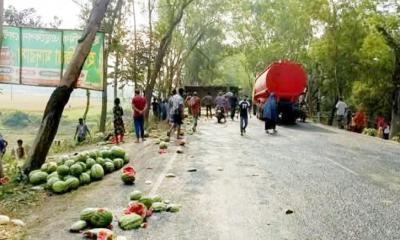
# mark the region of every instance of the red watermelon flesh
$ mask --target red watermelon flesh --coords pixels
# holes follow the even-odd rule
[[[145,218],[147,213],[147,209],[145,205],[141,203],[137,202],[132,202],[134,203],[129,204],[128,208],[125,209],[124,212],[125,215],[130,215],[128,214],[134,213],[142,217],[143,218]]]

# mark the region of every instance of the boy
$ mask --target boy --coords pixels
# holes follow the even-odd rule
[[[86,124],[84,123],[83,118],[79,118],[79,123],[76,128],[76,133],[75,131],[74,139],[76,139],[78,143],[80,143],[86,140],[86,137],[88,133],[90,137],[91,136],[90,132]]]
[[[242,101],[239,102],[240,123],[241,136],[242,135],[246,132],[246,130],[248,123],[248,113],[251,105],[250,104],[247,100],[247,96],[245,95]]]
[[[18,141],[17,139],[17,148],[15,150],[15,158],[18,160],[24,159],[25,157],[25,150],[23,146],[23,142],[20,138]]]

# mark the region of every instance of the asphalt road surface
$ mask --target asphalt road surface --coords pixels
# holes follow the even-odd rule
[[[123,232],[114,227],[118,233],[132,239],[238,240],[269,239],[273,240],[288,239],[298,240],[337,239],[383,240],[400,239],[400,206],[399,202],[400,180],[400,145],[378,139],[311,124],[300,124],[289,127],[278,127],[278,133],[273,136],[265,134],[262,122],[252,118],[246,136],[240,136],[238,120],[224,124],[217,124],[213,121],[200,121],[199,132],[189,138],[184,154],[175,154],[175,145],[170,148],[168,154],[156,155],[157,147],[149,142],[138,150],[133,161],[138,170],[137,184],[130,188],[121,185],[117,175],[107,177],[104,183],[96,183],[92,187],[54,198],[53,203],[56,207],[68,200],[68,207],[57,207],[45,219],[38,213],[30,221],[40,223],[32,225],[29,239],[81,239],[66,232],[71,222],[76,220],[82,207],[87,205],[108,207],[120,213],[127,202],[126,196],[132,189],[140,189],[150,194],[157,194],[183,205],[179,213],[161,213],[150,218],[148,228],[135,231]],[[164,177],[169,173],[176,174],[175,178]],[[191,168],[196,168],[197,172],[187,172]],[[288,209],[294,212],[287,215]],[[151,180],[151,184],[144,183]]]

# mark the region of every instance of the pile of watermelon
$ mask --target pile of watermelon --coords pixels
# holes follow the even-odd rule
[[[51,162],[43,164],[40,170],[32,171],[29,175],[29,180],[31,184],[36,185],[45,184],[45,188],[49,189],[55,193],[60,194],[65,193],[71,190],[75,190],[81,186],[89,184],[93,181],[97,181],[103,179],[104,175],[120,169],[129,162],[129,158],[123,149],[117,146],[110,147],[112,148],[105,147],[98,150],[87,151],[71,156],[63,156],[57,163]]]
[[[154,212],[160,212],[164,211],[173,212],[179,212],[179,205],[171,203],[167,200],[163,201],[161,197],[157,195],[151,197],[147,196],[144,196],[142,192],[138,191],[133,191],[129,197],[131,201],[128,206],[123,212],[123,216],[119,218],[119,222],[118,223],[121,229],[126,230],[130,230],[148,226],[147,225],[147,218],[151,217]]]

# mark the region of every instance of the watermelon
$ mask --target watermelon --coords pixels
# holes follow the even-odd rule
[[[122,148],[117,146],[113,146],[111,149],[111,154],[113,158],[122,158],[122,160],[125,156],[125,154],[126,154],[124,149]]]
[[[90,221],[91,218],[94,214],[96,210],[96,208],[86,208],[80,212],[80,220],[86,221]]]
[[[124,163],[123,159],[119,158],[115,158],[113,161],[115,168],[115,169],[119,169],[123,167]]]
[[[165,203],[159,202],[154,202],[153,204],[152,202],[151,208],[152,208],[154,212],[159,212],[166,211],[167,209],[167,205]]]
[[[34,170],[30,172],[28,176],[29,178],[30,179],[32,175],[36,174],[34,173],[43,172],[40,170]]]
[[[105,159],[104,159],[100,157],[96,159],[96,162],[102,166],[106,165],[105,164]]]
[[[70,173],[74,176],[78,176],[78,178],[83,171],[82,165],[78,163],[73,164],[70,168]]]
[[[82,220],[80,220],[71,225],[70,230],[70,232],[75,233],[77,233],[82,230],[86,228],[87,226],[87,222]]]
[[[104,158],[112,158],[112,152],[109,150],[102,150],[101,152],[101,156]]]
[[[157,195],[155,195],[151,197],[153,203],[158,202],[162,202],[162,200],[161,196]]]
[[[77,163],[80,164],[82,167],[83,171],[85,171],[87,167],[86,164],[87,163],[81,162]]]
[[[32,174],[30,174],[29,180],[31,184],[36,185],[43,184],[41,183],[46,183],[48,174],[47,173],[42,171],[37,171],[39,172],[36,172]]]
[[[97,151],[93,150],[93,151],[88,152],[88,158],[96,159],[97,157]]]
[[[49,174],[47,178],[48,181],[49,179],[55,177],[59,178],[59,176],[57,172],[52,172],[54,173]]]
[[[96,164],[92,166],[91,171],[91,179],[96,180],[101,180],[104,176],[104,171],[103,167],[99,164]]]
[[[161,149],[167,149],[168,147],[168,143],[164,142],[160,142],[159,147]]]
[[[50,162],[47,167],[46,172],[50,174],[51,173],[55,172],[57,169],[57,164],[54,162]]]
[[[180,210],[180,206],[177,204],[168,204],[166,208],[166,211],[171,212],[178,212]]]
[[[122,216],[119,220],[119,226],[124,230],[130,230],[139,228],[142,224],[143,222],[143,218],[137,214],[133,213],[131,214]]]
[[[121,175],[121,179],[125,184],[130,185],[134,184],[135,180],[135,176],[134,175],[130,175],[126,173],[124,173]]]
[[[147,217],[146,216],[147,211],[147,207],[142,203],[136,201],[129,203],[128,209],[127,207],[124,211],[125,216],[126,215],[134,213],[137,214],[143,218]]]
[[[77,155],[77,161],[81,162],[85,162],[88,157],[89,153],[88,155],[88,152],[83,152]]]
[[[89,170],[95,163],[96,165],[96,160],[92,159],[94,158],[89,158],[87,159],[86,160],[86,166]]]
[[[105,165],[104,169],[106,173],[110,173],[114,171],[115,169],[114,164],[112,162],[108,162],[108,160],[105,164]]]
[[[135,175],[136,173],[135,169],[131,166],[127,166],[122,169],[122,173],[127,173],[131,175]]]
[[[65,176],[69,174],[69,170],[70,170],[68,166],[64,165],[59,166],[57,168],[57,172],[59,176]]]
[[[134,201],[137,200],[139,200],[142,196],[143,198],[143,193],[140,191],[136,190],[130,193],[130,200]]]
[[[68,186],[69,191],[70,190],[74,190],[78,188],[79,188],[80,183],[79,179],[75,177],[72,177],[70,178],[65,181]]]
[[[128,156],[126,154],[124,158],[123,157],[124,163],[125,164],[129,163],[130,160]]]
[[[95,210],[89,221],[92,226],[98,228],[108,227],[111,223],[113,219],[113,215],[112,214],[109,210],[101,208],[99,208]]]
[[[138,200],[138,201],[144,204],[147,208],[151,208],[152,204],[153,203],[151,198],[143,196]]]
[[[81,186],[82,185],[89,184],[91,181],[90,175],[86,173],[82,173],[79,178]]]
[[[67,175],[63,177],[62,176],[63,181],[65,181],[71,178],[75,178],[74,177],[73,175]]]
[[[75,162],[74,160],[70,159],[66,161],[65,161],[64,165],[69,166],[67,167],[71,167]]]
[[[44,165],[43,163],[40,170],[44,172],[47,172],[48,163],[44,163]]]
[[[52,177],[47,180],[46,189],[51,189],[54,183],[61,180],[59,178],[58,176],[54,176]]]
[[[63,193],[67,191],[68,191],[68,186],[66,182],[64,181],[56,181],[52,186],[52,188],[53,192],[58,193]]]

